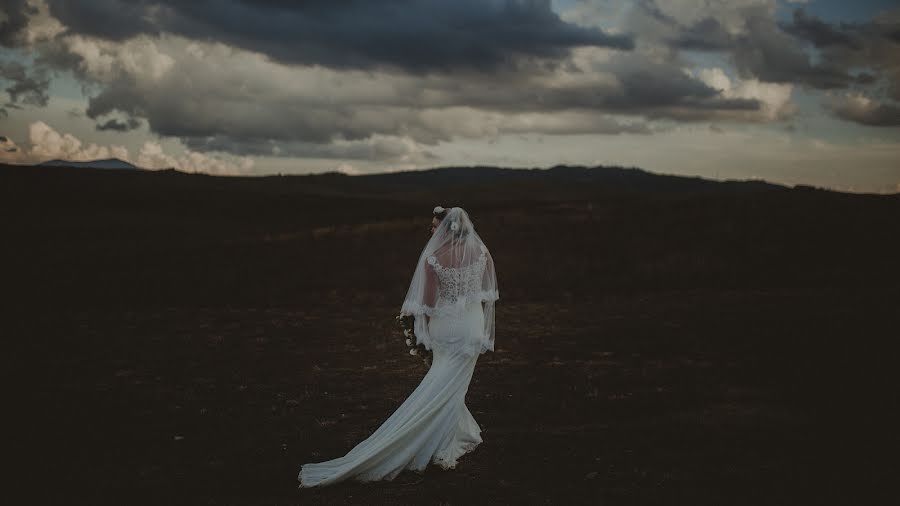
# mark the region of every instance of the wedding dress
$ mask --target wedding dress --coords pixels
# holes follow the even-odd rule
[[[451,208],[424,249],[401,313],[415,316],[415,335],[417,340],[433,353],[431,366],[419,385],[374,433],[341,457],[324,462],[303,464],[299,473],[300,488],[327,485],[350,479],[362,482],[393,479],[405,469],[422,473],[430,462],[446,469],[456,468],[459,458],[482,443],[481,429],[464,402],[476,362],[480,354],[493,349],[494,335],[494,303],[499,297],[492,259],[462,208]]]

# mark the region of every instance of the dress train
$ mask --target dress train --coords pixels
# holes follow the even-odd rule
[[[392,415],[372,434],[342,457],[323,462],[303,464],[299,473],[300,488],[329,485],[348,479],[363,482],[382,480],[392,480],[405,469],[422,473],[431,461],[444,469],[454,469],[459,458],[482,443],[481,429],[465,404],[465,398],[479,353],[464,352],[461,346],[443,346],[435,342],[432,365],[419,385]],[[440,332],[441,322],[435,318],[429,327]],[[480,305],[477,305],[478,315],[473,316],[483,318]]]

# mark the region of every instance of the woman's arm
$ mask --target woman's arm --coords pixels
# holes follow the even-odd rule
[[[431,307],[435,306],[437,298],[439,281],[435,270],[433,266],[428,263],[425,267],[425,291],[424,296],[425,304]]]
[[[424,302],[426,306],[434,308],[437,302],[439,287],[439,279],[433,266],[429,264],[425,264],[425,273]],[[426,323],[431,320],[426,314]]]

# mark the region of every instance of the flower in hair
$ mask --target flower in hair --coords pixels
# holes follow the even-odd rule
[[[445,212],[445,208],[444,208],[441,206],[436,206],[433,211],[433,214],[440,214]]]

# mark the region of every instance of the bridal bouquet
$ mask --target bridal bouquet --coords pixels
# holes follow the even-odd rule
[[[415,316],[402,314],[396,317],[396,320],[400,326],[405,339],[405,343],[408,348],[411,355],[415,355],[422,356],[424,364],[430,367],[432,359],[432,352],[425,349],[424,345],[414,343],[415,336],[414,332]]]

